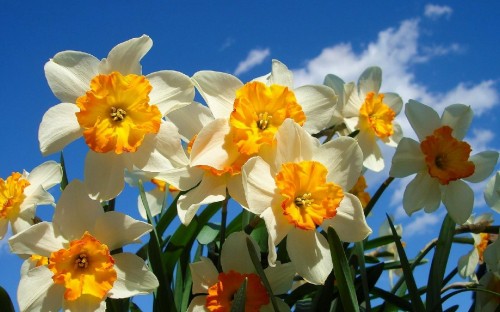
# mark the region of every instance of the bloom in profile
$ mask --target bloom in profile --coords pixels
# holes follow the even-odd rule
[[[479,281],[479,283],[484,289],[499,293],[500,291],[500,244],[499,240],[497,240],[489,245],[484,252],[484,260],[486,264],[487,272],[483,275]],[[487,312],[492,312],[497,310],[500,305],[499,297],[496,294],[480,291],[476,295],[476,304],[475,311],[480,312],[486,311]]]
[[[341,118],[345,124],[348,134],[358,130],[359,132],[356,136],[364,156],[363,164],[367,169],[378,172],[382,170],[385,166],[381,151],[376,141],[380,141],[394,148],[402,137],[402,129],[394,119],[400,112],[403,106],[402,98],[397,93],[379,93],[382,80],[382,70],[378,67],[368,67],[361,75],[358,80],[357,86],[352,83],[342,85],[343,80],[333,75],[328,75],[325,79],[325,84],[338,92],[340,105],[337,106],[337,112],[334,118]]]
[[[48,222],[38,223],[10,238],[9,243],[13,253],[25,255],[34,255],[34,259],[41,260],[36,264],[24,264],[18,289],[18,300],[21,311],[57,311],[62,308],[67,311],[105,311],[106,305],[105,298],[125,298],[140,294],[151,293],[159,284],[154,275],[146,266],[143,260],[134,254],[116,251],[126,244],[139,242],[140,237],[152,230],[152,226],[146,223],[137,221],[119,212],[104,212],[99,202],[90,198],[82,183],[75,180],[65,188],[56,207],[52,223]]]
[[[216,311],[225,312],[231,311],[234,297],[244,281],[247,277],[247,283],[245,307],[245,311],[257,312],[274,311],[271,301],[270,295],[278,295],[287,293],[291,288],[295,271],[292,263],[278,264],[274,267],[267,267],[264,272],[270,284],[273,294],[268,293],[252,262],[247,247],[246,239],[251,237],[242,232],[234,232],[225,241],[221,253],[221,260],[222,272],[218,272],[216,268],[210,259],[203,257],[197,262],[189,264],[193,281],[192,294],[203,294],[193,298],[187,311],[200,312]],[[275,297],[280,312],[291,311],[289,307],[280,299]],[[257,254],[260,255],[260,249],[255,241],[251,239]]]
[[[437,210],[442,200],[450,217],[458,224],[463,224],[471,215],[474,199],[473,191],[464,181],[475,183],[485,180],[492,172],[498,160],[498,152],[492,151],[484,151],[471,156],[471,146],[463,140],[471,122],[473,113],[470,107],[462,104],[454,104],[446,107],[441,117],[430,107],[411,99],[405,109],[406,115],[420,142],[414,140],[410,138],[403,138],[400,142],[393,157],[390,175],[394,177],[401,178],[416,173],[415,177],[406,187],[403,198],[403,207],[409,215],[423,208],[428,213]]]
[[[495,175],[489,180],[486,186],[486,188],[484,192],[484,198],[487,204],[494,210],[499,213],[500,213],[500,171],[497,171]]]
[[[361,204],[357,197],[347,192],[356,182],[362,170],[362,153],[356,141],[349,137],[340,137],[322,145],[294,121],[286,120],[276,134],[276,146],[263,158],[259,156],[251,158],[242,168],[243,182],[249,210],[264,219],[269,236],[269,262],[272,266],[276,260],[276,247],[286,235],[287,250],[291,260],[299,274],[307,281],[314,284],[323,284],[333,267],[327,240],[317,231],[318,227],[327,230],[330,226],[336,230],[341,240],[350,242],[359,241],[367,237],[372,232],[366,222]]]
[[[48,161],[33,169],[31,172],[24,171],[23,173],[14,172],[4,180],[0,178],[0,240],[4,237],[8,228],[8,224],[11,224],[13,235],[28,228],[34,223],[36,205],[48,205],[54,203],[54,197],[47,191],[52,187],[60,182],[62,178],[62,169],[60,165],[53,161]]]
[[[71,142],[82,136],[89,149],[85,162],[84,182],[91,195],[102,200],[108,200],[117,196],[124,187],[124,169],[137,169],[153,172],[158,172],[186,165],[188,160],[182,148],[177,128],[170,122],[166,122],[162,117],[175,109],[190,104],[194,97],[194,87],[189,77],[175,71],[160,71],[144,76],[139,62],[152,46],[152,40],[146,35],[119,44],[110,51],[107,58],[100,61],[90,54],[74,51],[64,51],[57,54],[45,65],[45,72],[48,83],[53,92],[62,102],[48,110],[43,117],[39,130],[40,149],[44,155],[59,151]]]

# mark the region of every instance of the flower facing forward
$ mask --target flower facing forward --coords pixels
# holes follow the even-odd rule
[[[210,259],[203,257],[197,262],[189,264],[193,281],[192,294],[203,294],[193,298],[188,308],[189,312],[206,312],[210,311],[227,312],[231,311],[234,297],[244,281],[247,277],[247,285],[245,307],[245,312],[274,311],[270,296],[256,271],[247,248],[246,240],[249,236],[242,232],[235,232],[226,239],[221,252],[221,260],[222,272],[219,273]],[[295,271],[291,262],[264,269],[264,273],[270,284],[273,295],[285,294],[290,290]],[[291,311],[289,307],[280,299],[275,297],[280,312]],[[260,255],[260,249],[256,242],[251,239],[257,255]]]
[[[286,235],[287,251],[298,273],[306,280],[314,284],[322,284],[332,269],[332,265],[328,242],[317,230],[319,226],[326,231],[328,227],[333,227],[337,232],[341,240],[350,242],[362,240],[372,232],[365,220],[363,209],[358,198],[346,192],[354,186],[362,170],[362,153],[355,140],[348,137],[340,137],[322,145],[319,141],[308,134],[305,130],[292,120],[286,120],[276,134],[276,144],[274,149],[267,154],[266,161],[261,157],[253,157],[243,167],[243,184],[250,211],[260,216],[265,222],[269,236],[269,262],[272,266],[276,260],[275,248]]]
[[[13,253],[25,255],[34,255],[36,259],[46,257],[47,261],[41,261],[35,265],[24,265],[18,289],[18,300],[21,311],[56,311],[62,308],[67,311],[104,311],[106,307],[105,301],[106,297],[115,298],[125,298],[153,291],[159,285],[156,277],[148,269],[142,259],[132,253],[112,252],[127,244],[138,242],[140,237],[152,230],[152,226],[146,223],[137,221],[119,212],[104,212],[99,202],[91,199],[80,181],[73,181],[64,190],[56,207],[52,223],[41,222],[10,238],[9,243]]]
[[[325,84],[332,88],[338,93],[339,101],[336,112],[333,118],[342,119],[349,133],[360,130],[356,137],[358,141],[364,156],[363,164],[367,169],[378,172],[382,170],[385,166],[381,151],[377,144],[379,140],[390,146],[395,147],[403,135],[401,128],[395,119],[403,107],[403,103],[401,98],[398,94],[392,93],[379,93],[382,79],[382,70],[378,67],[370,67],[365,70],[358,79],[357,87],[352,83],[344,84],[341,79],[333,75],[328,75],[325,79]]]
[[[28,228],[34,223],[36,205],[46,205],[54,203],[54,197],[46,191],[60,182],[62,178],[62,170],[60,165],[53,161],[48,161],[34,168],[30,173],[25,171],[23,173],[15,172],[5,179],[0,179],[0,240],[4,237],[10,222],[13,234],[20,232]]]
[[[194,97],[194,87],[189,77],[174,71],[159,71],[146,76],[142,75],[140,61],[152,46],[152,41],[147,35],[121,43],[114,47],[105,59],[100,61],[90,54],[74,51],[66,51],[58,53],[45,66],[46,78],[54,94],[63,102],[49,109],[44,115],[39,130],[40,149],[45,156],[60,150],[73,140],[83,136],[89,149],[85,162],[85,184],[93,197],[106,200],[116,197],[124,187],[124,168],[156,172],[167,170],[185,165],[188,159],[184,154],[177,129],[171,122],[166,122],[162,117],[175,109],[190,104]]]
[[[474,199],[473,191],[463,180],[474,183],[482,181],[491,174],[498,159],[498,153],[493,151],[480,152],[470,157],[471,149],[469,144],[462,141],[472,120],[472,110],[468,106],[461,104],[456,104],[448,106],[441,117],[431,108],[416,101],[410,100],[405,109],[406,116],[416,133],[420,143],[410,138],[403,138],[400,142],[393,157],[390,176],[401,178],[416,173],[415,178],[408,184],[403,197],[403,207],[409,215],[423,208],[427,212],[434,212],[439,206],[442,200],[451,218],[458,224],[463,224],[471,215]]]

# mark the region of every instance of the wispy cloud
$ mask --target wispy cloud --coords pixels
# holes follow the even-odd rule
[[[453,11],[451,7],[447,6],[443,6],[431,4],[427,4],[425,7],[424,16],[434,20],[443,17],[449,18],[451,16]]]
[[[225,50],[233,45],[235,41],[233,38],[229,37],[228,38],[227,37],[221,46],[220,45],[219,51],[221,52]]]
[[[270,49],[268,48],[264,48],[266,49],[254,49],[249,52],[245,60],[241,61],[234,72],[235,75],[238,75],[247,72],[256,66],[260,65],[270,54]]]
[[[412,215],[411,222],[404,226],[403,235],[406,237],[410,237],[416,235],[424,235],[429,233],[433,233],[435,230],[434,226],[439,225],[442,221],[444,217],[444,210],[439,212],[431,213],[426,213],[424,212]]]

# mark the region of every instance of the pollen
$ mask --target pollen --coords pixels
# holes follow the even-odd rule
[[[130,74],[125,76],[117,72],[113,72],[108,75],[99,75],[93,78],[90,85],[90,90],[76,100],[76,104],[81,109],[76,114],[77,120],[82,128],[85,141],[91,150],[100,153],[114,152],[118,154],[125,152],[135,152],[142,143],[147,134],[156,134],[159,130],[162,116],[157,106],[150,103],[149,94],[152,88],[148,80],[143,76]]]
[[[448,126],[444,126],[435,130],[433,134],[425,138],[420,145],[422,151],[425,156],[425,160],[428,169],[429,175],[438,180],[443,186],[449,184],[449,182],[468,177],[474,173],[475,165],[469,159],[471,148],[468,143],[455,139],[452,135],[452,129]]]
[[[369,131],[382,139],[389,137],[394,133],[393,124],[396,114],[387,104],[383,102],[384,94],[376,94],[373,92],[369,92],[366,96],[365,100],[360,109],[360,113],[359,126],[361,130]]]
[[[336,215],[336,210],[344,196],[342,188],[334,183],[326,180],[328,172],[325,166],[318,162],[314,161],[303,161],[299,163],[286,163],[281,166],[281,169],[275,177],[275,182],[278,189],[282,196],[281,207],[287,220],[296,227],[305,230],[315,230],[317,226],[321,225],[324,220],[332,218]]]
[[[0,220],[2,219],[15,220],[19,214],[21,205],[25,198],[24,191],[25,188],[30,185],[29,181],[24,178],[19,172],[13,172],[6,180],[0,179]]]
[[[294,92],[287,87],[279,85],[274,85],[268,86],[263,83],[254,81],[246,84],[237,91],[232,112],[230,118],[231,131],[234,133],[233,138],[239,152],[248,155],[257,153],[262,145],[272,143],[274,135],[279,127],[285,119],[290,118],[302,126],[306,120],[305,114],[296,99]]]
[[[479,259],[480,263],[483,263],[484,261],[484,252],[488,245],[489,244],[490,236],[488,233],[480,233],[480,241],[475,247],[477,250],[479,255]]]

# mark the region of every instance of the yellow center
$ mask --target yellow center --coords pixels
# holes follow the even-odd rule
[[[147,133],[157,134],[159,130],[162,116],[156,105],[149,105],[149,94],[152,88],[149,82],[145,77],[131,74],[124,76],[117,72],[113,72],[108,75],[99,75],[93,78],[90,85],[90,90],[75,101],[80,110],[76,115],[79,124],[84,129],[83,133],[86,143],[92,151],[103,153],[114,151],[117,155],[126,152],[135,152],[142,142]]]
[[[448,126],[442,126],[434,131],[432,135],[428,136],[420,144],[421,149],[425,156],[425,160],[428,168],[429,175],[439,180],[442,185],[446,185],[451,181],[467,177],[473,174],[476,166],[468,160],[471,150],[470,145],[465,142],[456,140],[451,134],[453,130]]]
[[[11,220],[16,219],[20,211],[20,207],[25,198],[24,191],[25,188],[31,184],[27,181],[29,180],[24,179],[21,174],[17,172],[13,172],[6,180],[0,179],[0,219],[7,219]]]
[[[248,279],[245,297],[245,312],[258,312],[262,306],[269,304],[270,300],[265,288],[262,283],[259,276],[255,274],[241,274],[234,271],[230,271],[226,273],[223,272],[218,275],[218,282],[210,287],[209,288],[205,306],[209,312],[227,312],[231,311],[232,303],[237,292],[246,278]]]
[[[487,247],[489,242],[490,236],[488,233],[479,233],[481,240],[475,247],[477,249],[479,256],[480,263],[483,263],[484,260],[483,255],[484,257],[484,252]]]
[[[359,126],[361,130],[369,131],[381,139],[386,138],[392,135],[394,131],[393,128],[393,121],[396,114],[388,105],[383,102],[384,94],[376,94],[373,92],[369,92],[366,96],[365,100],[360,109],[360,113]]]
[[[289,222],[299,228],[306,230],[314,230],[318,226],[326,219],[333,218],[336,214],[336,210],[344,196],[343,190],[337,185],[331,182],[326,181],[328,171],[321,163],[313,161],[303,161],[299,163],[287,163],[283,164],[280,171],[275,177],[275,181],[276,185],[284,199],[281,204],[283,211]]]
[[[54,273],[52,278],[54,283],[63,285],[66,290],[63,297],[67,300],[75,300],[84,294],[93,296],[102,300],[113,286],[117,278],[117,274],[114,268],[114,261],[107,246],[101,243],[86,231],[81,239],[71,241],[68,249],[64,249],[54,252],[50,255],[48,268]]]
[[[358,179],[356,183],[353,187],[349,192],[350,193],[356,196],[360,201],[363,208],[365,208],[371,198],[369,193],[364,190],[367,188],[366,180],[362,174]]]
[[[293,92],[286,87],[278,85],[267,86],[263,83],[259,82],[251,82],[246,84],[236,92],[236,97],[233,110],[230,116],[230,123],[234,141],[240,153],[250,155],[258,152],[262,144],[270,144],[272,141],[277,130],[286,118],[291,118],[301,126],[305,123],[306,117],[301,107],[298,103]]]

